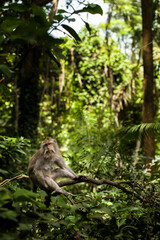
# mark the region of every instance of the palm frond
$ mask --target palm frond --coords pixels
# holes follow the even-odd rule
[[[128,133],[128,134],[132,133],[147,134],[151,131],[154,130],[158,131],[159,129],[160,131],[160,124],[159,122],[157,123],[143,123],[136,125],[127,127],[123,127],[120,131],[122,133]]]

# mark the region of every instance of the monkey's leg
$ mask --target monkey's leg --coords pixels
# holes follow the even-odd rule
[[[46,183],[49,187],[50,188],[55,191],[63,194],[66,196],[68,196],[68,192],[59,187],[58,185],[51,177],[47,176],[46,175],[45,180]]]
[[[72,179],[76,177],[70,172],[66,169],[56,168],[58,169],[53,170],[51,174],[51,178],[54,180],[58,178],[63,178],[64,177],[71,178]]]

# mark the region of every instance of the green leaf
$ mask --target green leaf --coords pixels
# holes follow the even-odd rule
[[[15,151],[24,155],[26,155],[26,152],[21,149],[18,149]]]
[[[29,231],[30,230],[31,232],[32,228],[32,224],[29,224],[25,222],[26,223],[19,223],[19,229],[22,231]]]
[[[6,175],[7,173],[8,175],[8,171],[3,169],[0,169],[0,174]]]
[[[101,7],[97,4],[88,4],[88,6],[83,8],[83,9],[76,11],[75,12],[75,13],[88,12],[92,14],[98,14],[103,15],[103,11]]]
[[[62,27],[66,30],[73,36],[76,41],[81,41],[80,37],[78,35],[74,29],[69,26],[65,24],[62,24]]]
[[[10,17],[6,19],[1,25],[1,27],[5,32],[10,31],[11,31],[16,28],[20,25],[21,25],[22,21],[19,19],[15,19]]]
[[[14,221],[17,222],[16,216],[17,218],[17,213],[15,211],[11,210],[9,210],[1,208],[0,215],[1,218],[5,219],[9,219]]]
[[[68,20],[68,22],[75,22],[76,21],[75,18],[70,18],[66,20]]]
[[[14,3],[8,6],[5,6],[4,9],[8,9],[8,8],[17,12],[23,12],[27,10],[27,7],[23,4]]]
[[[60,14],[56,14],[58,15],[54,16],[54,20],[57,20],[59,23],[63,18],[64,17]]]
[[[67,11],[63,9],[59,9],[57,12],[61,14],[62,13],[67,13]]]
[[[46,50],[47,53],[50,58],[56,63],[58,67],[62,67],[61,66],[59,62],[55,56],[50,52],[52,51]]]
[[[14,194],[15,201],[20,202],[30,202],[34,204],[37,204],[35,205],[42,209],[45,209],[45,204],[41,203],[42,202],[37,202],[36,198],[40,196],[38,194],[28,190],[24,189],[18,189]]]
[[[47,21],[46,14],[43,8],[42,8],[38,6],[34,5],[33,4],[32,9],[34,16],[35,21],[41,25],[41,27],[46,27],[48,26],[49,28],[49,22]]]
[[[89,24],[90,23],[88,23],[84,21],[85,23],[85,25],[87,29],[89,32],[90,34],[91,32],[91,28]]]
[[[7,149],[7,145],[6,147],[5,145],[0,143],[0,148]]]
[[[0,73],[2,73],[8,77],[10,77],[12,73],[12,72],[6,65],[2,64],[0,66]]]
[[[5,203],[5,202],[10,200],[12,198],[10,198],[8,190],[4,188],[0,188],[0,202],[1,204]]]
[[[35,198],[37,197],[37,194],[28,190],[24,189],[18,189],[14,194],[15,200],[19,202],[23,202],[28,201],[35,202]]]

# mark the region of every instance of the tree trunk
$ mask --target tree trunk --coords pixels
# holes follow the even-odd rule
[[[20,69],[19,82],[18,80],[20,94],[19,99],[19,115],[18,130],[19,136],[22,136],[26,138],[35,139],[35,138],[37,134],[37,129],[39,117],[39,103],[40,99],[39,84],[39,68],[40,50],[38,46],[34,47],[30,46],[30,48],[28,47],[25,54],[24,53],[24,57],[22,57]]]
[[[49,14],[49,19],[50,21],[54,19],[54,16],[56,13],[58,5],[58,0],[52,0],[52,6],[51,10]]]
[[[14,128],[12,129],[13,131],[13,136],[18,136],[18,120],[19,104],[18,94],[17,81],[17,76],[15,76],[14,83],[14,100],[13,113],[13,117],[12,121],[14,122]]]
[[[153,57],[152,36],[152,0],[141,0],[142,10],[143,31],[143,65],[144,71],[143,92],[143,101],[142,118],[142,122],[145,123],[153,123],[154,121],[154,106],[153,85]],[[144,153],[147,158],[146,159],[146,167],[150,167],[148,165],[154,157],[155,155],[155,147],[154,132],[150,131],[148,135],[144,137]]]
[[[40,99],[39,76],[39,69],[41,53],[41,49],[38,45],[38,44],[34,46],[30,45],[26,45],[23,49],[23,53],[24,53],[21,60],[20,69],[19,79],[18,83],[19,91],[19,111],[18,132],[19,136],[22,136],[26,138],[32,139],[33,142],[36,139],[39,120],[39,112],[40,108],[39,107]],[[51,11],[49,15],[50,20],[53,20],[53,18],[56,12],[58,3],[58,0],[43,0],[39,1],[37,0],[33,0],[33,3],[40,6],[46,5],[47,3],[52,2],[53,6],[52,5]],[[27,5],[28,1],[23,0],[23,3]],[[23,17],[26,18],[26,16]]]

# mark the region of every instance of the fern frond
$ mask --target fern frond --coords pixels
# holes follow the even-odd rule
[[[147,134],[152,130],[160,130],[160,123],[143,123],[136,125],[122,128],[121,131],[121,133],[128,133],[128,134],[132,133]]]

